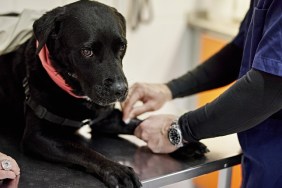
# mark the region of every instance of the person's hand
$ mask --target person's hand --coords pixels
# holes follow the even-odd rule
[[[7,179],[15,179],[20,173],[20,169],[16,161],[11,157],[4,154],[0,152],[0,180]],[[1,165],[3,160],[8,160],[11,164],[11,169],[5,170],[4,170],[2,165]]]
[[[20,175],[19,175],[14,179],[6,179],[2,181],[2,184],[0,181],[0,187],[3,188],[17,188],[19,187],[19,183]]]
[[[142,114],[146,112],[153,111],[158,109],[162,107],[164,103],[172,99],[172,95],[170,89],[164,84],[157,84],[139,83],[135,83],[131,88],[130,86],[129,94],[126,100],[122,103],[123,115],[123,119],[125,122],[129,122],[129,120]],[[143,105],[139,106],[135,106],[135,104],[139,101],[143,102]]]
[[[168,129],[169,129],[172,122],[177,119],[177,116],[171,115],[155,115],[149,117],[142,122],[135,130],[134,135],[148,143],[147,144],[147,146],[155,153],[170,153],[178,149],[178,148],[171,144],[168,138]]]

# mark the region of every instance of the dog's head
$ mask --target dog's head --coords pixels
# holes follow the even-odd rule
[[[89,97],[90,100],[97,104],[104,106],[112,104],[117,101],[123,101],[126,97],[128,90],[128,84],[122,68],[122,60],[125,54],[127,41],[126,40],[126,32],[125,19],[116,9],[97,2],[89,1],[79,1],[62,7],[59,7],[50,11],[45,14],[34,23],[33,28],[35,36],[38,42],[37,53],[46,45],[49,51],[52,65],[63,78],[68,85],[72,88],[72,92],[77,95]]]

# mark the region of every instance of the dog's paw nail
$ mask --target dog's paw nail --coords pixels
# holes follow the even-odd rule
[[[129,123],[131,119],[129,118],[123,121],[127,124]]]

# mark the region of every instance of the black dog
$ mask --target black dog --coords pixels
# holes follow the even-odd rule
[[[126,125],[122,120],[122,113],[113,106],[118,101],[122,101],[127,97],[128,85],[122,69],[122,62],[126,49],[126,26],[124,17],[114,9],[100,3],[91,1],[80,1],[51,10],[36,21],[33,26],[34,36],[14,52],[0,56],[0,106],[5,112],[3,119],[10,114],[17,123],[12,123],[11,119],[6,119],[0,127],[6,127],[15,131],[20,130],[18,124],[22,125],[23,133],[21,144],[23,151],[35,154],[40,157],[52,161],[78,165],[97,176],[109,187],[140,187],[141,183],[132,168],[119,164],[108,159],[84,145],[76,142],[76,131],[84,125],[89,124],[95,134],[105,133],[110,134],[132,134],[139,122],[136,118]],[[203,155],[205,147],[200,144],[191,153]]]

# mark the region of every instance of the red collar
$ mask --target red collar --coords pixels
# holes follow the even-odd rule
[[[49,58],[49,52],[46,45],[45,44],[39,53],[39,57],[44,68],[47,72],[48,74],[55,83],[62,89],[71,95],[77,98],[87,98],[87,96],[79,96],[73,93],[73,89],[66,83],[64,79],[55,69],[52,65],[52,64]]]

